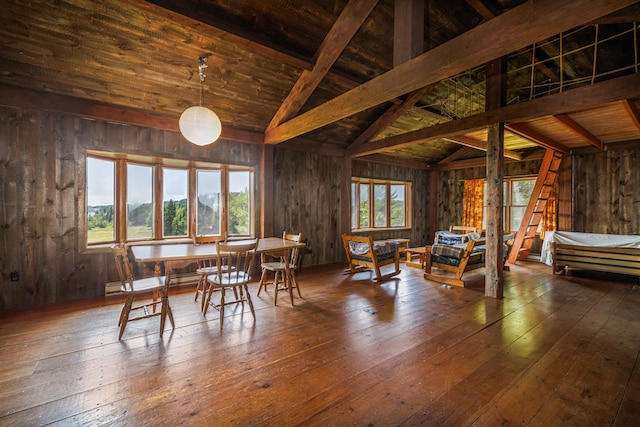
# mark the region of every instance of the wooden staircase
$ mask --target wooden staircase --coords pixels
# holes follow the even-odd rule
[[[517,259],[525,259],[528,255],[539,225],[543,218],[546,205],[557,177],[563,154],[557,151],[547,149],[530,199],[526,209],[519,229],[517,233],[507,261],[515,265]]]

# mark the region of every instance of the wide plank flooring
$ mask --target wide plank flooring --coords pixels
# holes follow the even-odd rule
[[[402,265],[402,274],[385,282],[376,282],[369,271],[346,276],[341,267],[304,270],[299,276],[303,299],[297,298],[293,307],[284,293],[279,295],[278,307],[273,305],[273,290],[256,297],[257,283],[251,286],[257,321],[247,311],[227,309],[224,326],[220,331],[218,312],[211,309],[205,319],[193,299],[193,288],[176,290],[170,296],[177,329],[167,329],[162,340],[158,335],[158,317],[130,323],[119,342],[117,322],[122,300],[112,297],[0,314],[0,426],[103,426],[255,425],[368,426],[431,425],[633,426],[640,420],[640,290],[638,278],[578,272],[573,276],[551,275],[551,267],[536,263],[520,263],[505,273],[504,300],[485,298],[483,269],[468,273],[468,288],[453,288],[423,279],[422,270]]]

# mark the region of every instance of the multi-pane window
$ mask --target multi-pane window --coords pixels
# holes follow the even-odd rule
[[[153,162],[150,158],[148,163],[138,157],[135,162],[115,155],[91,152],[87,156],[87,241],[88,245],[109,243],[118,241],[149,240],[196,237],[253,236],[253,168],[198,163],[197,167],[173,159],[167,162],[172,166],[165,166],[161,160]]]
[[[410,183],[357,178],[353,178],[352,183],[351,225],[353,229],[409,227],[409,205]]]
[[[519,228],[533,190],[536,180],[531,178],[514,178],[512,179],[504,179],[503,196],[503,210],[504,232],[517,232]],[[486,228],[486,181],[485,183],[483,221],[483,228]]]

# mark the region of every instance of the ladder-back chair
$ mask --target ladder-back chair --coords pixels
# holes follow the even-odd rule
[[[301,297],[300,291],[296,275],[296,271],[298,267],[299,252],[299,248],[293,248],[280,256],[274,261],[267,261],[266,254],[261,254],[261,267],[262,271],[259,285],[258,296],[263,288],[266,293],[268,284],[274,284],[274,305],[277,305],[278,291],[288,291],[292,305],[294,304],[293,293],[293,289],[296,289],[299,297]],[[302,233],[296,234],[290,234],[285,231],[282,238],[299,244],[302,239]],[[273,281],[268,281],[268,277],[271,273],[274,276]]]
[[[231,267],[226,269],[220,269],[214,274],[208,276],[207,280],[212,290],[208,291],[204,311],[205,316],[210,305],[220,311],[220,329],[223,326],[225,306],[233,304],[241,304],[244,311],[244,303],[247,302],[255,323],[255,312],[247,285],[250,281],[258,241],[257,239],[249,242],[232,242],[228,243],[220,242],[216,242],[216,254],[217,265]],[[220,289],[220,299],[218,303],[211,302],[211,298],[214,289]],[[226,290],[233,289],[235,298],[229,301],[226,300]]]
[[[139,279],[135,279],[129,261],[127,252],[127,248],[123,243],[112,246],[112,250],[121,282],[121,292],[126,295],[125,302],[121,312],[118,324],[120,328],[119,335],[119,339],[121,339],[128,322],[158,316],[160,317],[160,335],[162,338],[167,315],[173,328],[175,328],[174,320],[169,303],[168,293],[169,281],[165,276],[157,276]],[[160,298],[143,304],[134,305],[135,299],[143,294],[155,293],[157,292]],[[162,305],[160,311],[155,310],[158,304]]]

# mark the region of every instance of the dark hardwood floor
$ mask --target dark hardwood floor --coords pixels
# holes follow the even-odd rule
[[[170,294],[177,328],[158,338],[158,318],[129,323],[122,341],[118,341],[117,319],[122,305],[117,298],[63,304],[26,311],[0,314],[0,426],[72,425],[242,425],[394,426],[399,425],[522,425],[633,426],[640,420],[640,290],[637,278],[600,275],[552,276],[550,267],[536,263],[520,263],[505,274],[504,300],[483,297],[483,269],[468,273],[469,288],[452,288],[424,280],[421,270],[402,265],[402,274],[384,283],[374,282],[372,272],[345,275],[342,268],[303,271],[299,278],[303,295],[293,308],[283,293],[274,307],[272,293],[256,296],[257,284],[251,286],[257,319],[254,325],[250,312],[228,310],[223,331],[219,329],[218,312],[212,309],[205,320],[189,288]]]

